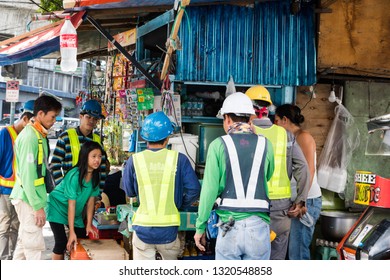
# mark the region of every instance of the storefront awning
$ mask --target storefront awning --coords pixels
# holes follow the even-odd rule
[[[166,6],[173,7],[175,0],[145,0],[141,1],[137,0],[63,0],[63,7],[66,9],[74,9],[72,10],[84,9],[86,8],[90,10],[97,9],[123,8],[136,7],[145,7]],[[191,4],[197,5],[202,4],[215,4],[235,2],[249,2],[251,1],[223,0],[191,0]]]
[[[59,40],[60,31],[63,24],[64,20],[59,21],[16,37],[0,42],[0,66],[10,65],[38,58],[59,50],[60,49]],[[86,11],[81,11],[74,14],[71,18],[73,25],[77,28],[82,22],[82,18]]]

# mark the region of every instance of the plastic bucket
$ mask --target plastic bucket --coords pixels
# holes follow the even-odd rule
[[[179,136],[181,135],[176,135],[170,138],[168,143],[171,145],[171,150],[174,150],[182,153],[188,157],[191,164],[194,170],[195,170],[195,165],[197,152],[198,146],[199,148],[198,141],[198,137],[197,135],[187,134],[182,134],[183,137]]]

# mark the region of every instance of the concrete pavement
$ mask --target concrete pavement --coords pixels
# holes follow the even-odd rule
[[[49,222],[46,222],[45,226],[43,228],[43,235],[44,237],[46,250],[43,252],[42,256],[42,260],[51,260],[52,254],[52,250],[54,247],[54,238],[53,233],[50,227]]]

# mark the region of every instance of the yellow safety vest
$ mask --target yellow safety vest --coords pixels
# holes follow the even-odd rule
[[[34,180],[34,186],[36,186],[36,187],[44,184],[44,177],[42,173],[43,161],[44,161],[43,156],[44,156],[43,145],[43,141],[40,133],[33,127],[34,132],[35,132],[38,139],[38,147],[37,166],[38,179]]]
[[[140,205],[133,217],[132,225],[136,225],[152,227],[180,226],[180,215],[174,201],[175,191],[175,176],[177,167],[178,153],[167,149],[163,149],[155,152],[148,150],[133,155],[134,164],[137,180]]]
[[[254,125],[256,135],[257,134],[261,134],[265,136],[272,144],[274,152],[274,157],[275,167],[273,175],[268,183],[269,198],[272,200],[275,199],[282,199],[291,197],[291,192],[290,181],[287,170],[287,135],[286,130],[282,127],[273,124],[270,128],[262,128]]]
[[[79,140],[78,135],[75,128],[71,128],[73,129],[68,129],[68,135],[70,143],[72,156],[72,166],[75,166],[77,163],[80,150],[80,144]],[[93,141],[98,143],[101,144],[101,141],[100,136],[96,135],[98,134],[93,133]]]
[[[0,175],[0,185],[3,186],[11,188],[14,186],[16,178],[15,173],[16,175],[16,159],[15,152],[13,152],[12,170],[12,174],[11,177],[7,178],[4,178],[4,177]],[[14,127],[13,126],[9,126],[5,128],[9,131],[12,143],[13,150],[14,148],[14,143],[16,139],[17,135],[17,133]]]

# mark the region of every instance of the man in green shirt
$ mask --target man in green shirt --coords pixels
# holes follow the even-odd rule
[[[15,260],[40,260],[42,252],[45,250],[45,246],[42,229],[46,222],[46,215],[44,209],[47,203],[47,195],[43,176],[44,177],[46,173],[46,168],[43,157],[48,157],[48,145],[46,136],[49,130],[55,122],[58,115],[61,112],[62,106],[53,96],[42,95],[35,100],[34,105],[34,117],[18,136],[15,142],[15,150],[17,166],[17,174],[16,181],[10,196],[11,202],[15,207],[20,223],[17,243],[13,258]]]
[[[217,117],[223,118],[223,126],[227,135],[215,139],[209,146],[201,192],[198,214],[196,225],[195,243],[201,251],[205,251],[205,231],[210,214],[216,202],[216,212],[219,217],[219,226],[216,244],[216,260],[228,260],[270,259],[270,228],[269,203],[267,182],[272,176],[274,169],[274,162],[272,144],[263,136],[256,135],[252,130],[249,123],[250,116],[255,114],[250,98],[240,92],[227,96]]]

